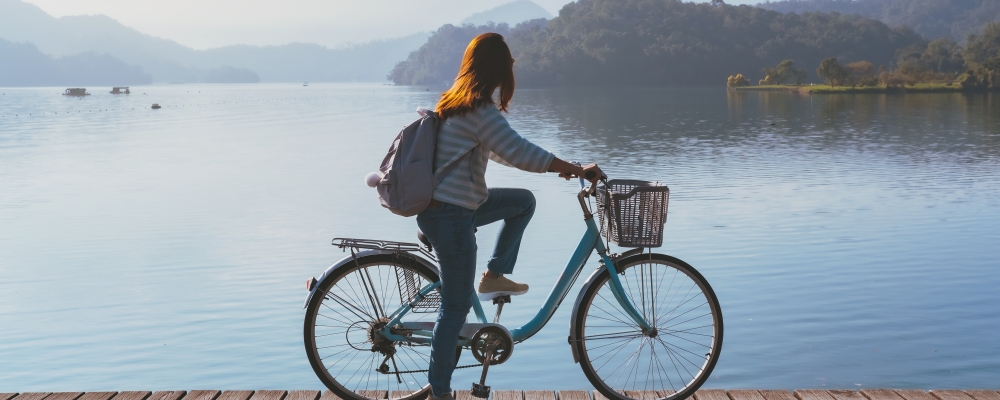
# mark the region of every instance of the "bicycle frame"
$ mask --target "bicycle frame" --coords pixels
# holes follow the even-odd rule
[[[600,235],[600,231],[584,200],[585,196],[592,194],[596,187],[596,183],[588,189],[584,188],[577,196],[584,211],[584,218],[587,228],[571,258],[537,314],[523,326],[510,330],[514,342],[521,342],[531,337],[545,326],[567,295],[582,271],[592,252],[596,250],[603,262],[601,268],[607,269],[610,276],[609,283],[611,291],[628,316],[646,332],[653,329],[631,302],[624,290],[618,277],[614,262],[607,253],[607,249]],[[389,315],[390,321],[382,331],[386,338],[395,341],[430,344],[431,331],[419,329],[410,330],[411,337],[391,332],[391,327],[395,327],[414,305],[439,286],[440,281],[424,286],[413,300],[401,306]],[[473,292],[473,310],[479,323],[488,323],[480,301]],[[468,340],[459,340],[459,346],[469,345]]]

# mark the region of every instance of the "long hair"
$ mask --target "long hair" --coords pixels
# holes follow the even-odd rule
[[[499,109],[506,112],[508,104],[513,94],[515,85],[513,70],[513,59],[510,51],[502,36],[496,33],[484,33],[473,39],[465,51],[458,75],[452,87],[442,94],[436,108],[441,119],[446,119],[452,116],[464,114],[486,104],[496,104]],[[493,92],[499,87],[498,105],[493,99]]]

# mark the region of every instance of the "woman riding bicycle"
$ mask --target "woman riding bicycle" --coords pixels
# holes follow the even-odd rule
[[[556,172],[567,180],[594,171],[594,180],[603,175],[597,165],[577,166],[559,159],[549,152],[523,138],[509,126],[501,111],[506,112],[515,87],[511,52],[500,34],[485,33],[474,38],[466,49],[458,75],[452,87],[441,95],[435,111],[442,120],[435,155],[439,173],[451,163],[456,163],[436,187],[431,205],[417,216],[418,226],[431,242],[439,260],[442,302],[433,334],[428,377],[432,399],[454,398],[450,383],[456,364],[455,355],[459,334],[471,306],[476,267],[476,227],[503,220],[494,250],[477,288],[481,300],[503,295],[519,295],[527,292],[529,285],[513,282],[502,275],[512,273],[524,231],[535,210],[535,197],[526,189],[498,188],[486,189],[485,172],[489,160],[530,172]],[[493,97],[498,88],[500,93],[496,102]]]

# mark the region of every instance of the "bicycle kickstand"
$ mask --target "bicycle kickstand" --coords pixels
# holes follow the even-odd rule
[[[471,395],[475,397],[486,399],[489,397],[490,391],[490,386],[486,386],[485,382],[489,366],[493,359],[496,348],[494,344],[488,344],[486,350],[486,357],[483,363],[483,371],[481,377],[480,383],[472,383]]]

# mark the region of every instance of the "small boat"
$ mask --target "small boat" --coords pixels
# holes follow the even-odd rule
[[[130,94],[129,87],[113,87],[112,91],[109,93],[114,94]]]
[[[308,86],[308,82],[304,82],[303,84],[304,88],[306,86]]]
[[[162,107],[157,103],[153,103],[151,108],[154,109],[159,109]]]
[[[70,96],[83,96],[90,95],[90,93],[87,93],[85,88],[68,88],[64,91],[63,95]]]

